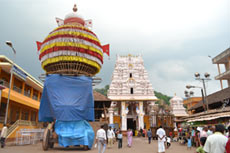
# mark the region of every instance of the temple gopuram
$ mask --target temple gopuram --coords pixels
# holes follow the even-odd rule
[[[114,71],[112,76],[112,80],[108,92],[107,96],[112,101],[109,110],[108,108],[109,122],[111,124],[116,124],[120,127],[122,131],[127,131],[127,129],[139,130],[145,128],[149,128],[156,125],[156,116],[154,116],[154,112],[153,107],[155,107],[155,102],[158,100],[154,93],[153,87],[148,78],[147,70],[146,72],[143,61],[142,56],[135,56],[130,54],[126,56],[117,55],[117,57]]]
[[[183,99],[175,94],[173,98],[170,99],[170,103],[172,108],[172,113],[174,116],[174,131],[175,131],[179,130],[176,128],[180,127],[180,125],[183,121],[182,122],[181,118],[189,116],[187,112],[186,111],[186,110],[183,105]]]

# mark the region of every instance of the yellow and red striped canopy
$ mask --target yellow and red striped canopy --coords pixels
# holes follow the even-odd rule
[[[46,71],[45,68],[47,65],[62,62],[80,62],[91,66],[97,69],[97,73],[99,72],[103,63],[103,54],[102,47],[100,43],[100,42],[95,34],[87,28],[79,24],[66,24],[68,25],[64,25],[60,26],[51,32],[45,39],[42,43],[41,47],[39,51],[40,52],[39,59],[40,59],[42,64],[42,68]]]

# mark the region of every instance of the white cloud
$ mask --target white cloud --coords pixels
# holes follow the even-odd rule
[[[1,36],[0,39],[0,45],[1,53],[5,53],[8,48],[4,45],[5,40],[11,40],[15,45],[18,52],[16,62],[36,77],[42,73],[39,62],[33,62],[37,59],[35,41],[42,40],[56,27],[55,17],[64,18],[66,14],[72,11],[73,4],[77,2],[78,8],[78,12],[86,19],[93,19],[93,32],[95,32],[103,44],[110,43],[111,47],[111,60],[107,60],[107,56],[104,57],[105,62],[99,75],[103,81],[100,86],[103,86],[110,83],[110,79],[112,74],[115,62],[116,54],[126,55],[130,53],[136,55],[142,54],[145,66],[149,74],[149,77],[153,85],[153,88],[167,94],[172,95],[176,92],[179,95],[183,96],[183,92],[186,84],[194,83],[200,85],[200,82],[194,80],[193,74],[197,71],[201,73],[210,72],[212,77],[217,74],[217,68],[211,62],[207,55],[215,56],[229,46],[230,4],[229,0],[169,0],[118,0],[114,1],[102,0],[80,0],[82,1],[70,0],[66,1],[60,0],[45,0],[33,1],[23,0],[19,2],[12,0],[3,0],[0,6],[0,10],[7,13],[0,13],[1,22],[0,29]],[[208,93],[218,89],[219,82],[213,80],[208,83]],[[12,57],[10,53],[6,52],[7,56]],[[25,55],[32,58],[29,60]]]
[[[151,68],[147,67],[147,70],[154,89],[163,92],[163,91],[169,95],[173,95],[175,92],[182,97],[184,97],[184,94],[185,86],[189,84],[197,86],[203,86],[201,82],[195,80],[194,73],[198,72],[203,76],[205,72],[207,72],[211,74],[211,78],[212,80],[208,82],[207,87],[207,93],[212,93],[220,89],[219,81],[215,80],[214,79],[214,78],[217,74],[217,69],[215,65],[211,64],[210,58],[202,56],[195,56],[191,57],[188,57],[184,59],[177,59],[175,58],[170,60],[157,62],[153,63],[152,67]],[[196,95],[200,96],[200,92],[199,89],[193,89],[196,91]]]

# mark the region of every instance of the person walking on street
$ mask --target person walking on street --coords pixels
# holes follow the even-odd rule
[[[195,146],[195,128],[193,126],[191,131],[192,141],[192,146]]]
[[[169,133],[169,136],[172,140],[173,138],[173,132],[171,130]]]
[[[196,149],[196,153],[205,153],[204,149],[203,151],[203,146],[204,146],[207,138],[206,137],[202,137],[200,140],[201,144],[201,146]]]
[[[145,137],[146,137],[146,129],[144,127],[142,136]]]
[[[206,126],[205,125],[200,133],[200,138],[205,137],[207,138],[208,137],[207,130],[208,132],[208,127]]]
[[[228,132],[227,136],[228,140],[226,144],[226,148],[225,146],[226,150],[226,153],[230,153],[230,125],[228,128]]]
[[[5,140],[7,136],[7,129],[8,131],[6,124],[4,124],[4,125],[1,132],[1,148],[4,148],[5,144]]]
[[[147,133],[148,140],[149,144],[151,144],[152,134],[151,130],[149,129]]]
[[[213,131],[212,126],[208,126],[207,136],[208,135],[209,136],[213,134]]]
[[[195,147],[199,147],[200,145],[200,140],[199,142],[200,137],[199,139],[200,131],[196,130],[195,133],[195,141],[194,139],[195,143]]]
[[[106,148],[106,133],[104,129],[102,128],[105,126],[101,125],[101,127],[97,132],[96,138],[96,142],[98,145],[98,153],[104,153],[104,152]],[[104,147],[103,148],[103,149],[100,148]]]
[[[206,142],[204,146],[203,150],[208,153],[224,153],[225,151],[226,144],[228,140],[228,138],[223,135],[225,129],[224,125],[220,124],[216,125],[215,129],[215,133],[211,135],[208,137],[207,138]]]
[[[191,151],[192,143],[192,137],[190,133],[188,133],[187,138],[187,149],[190,149]]]
[[[108,142],[108,148],[111,148],[113,144],[113,140],[115,137],[114,131],[112,130],[111,126],[110,126],[107,132]]]
[[[163,126],[160,126],[156,133],[156,134],[158,138],[158,153],[165,153],[165,143],[164,145],[165,139],[165,134],[166,136],[165,131],[162,127]]]
[[[132,139],[133,133],[131,129],[128,129],[127,134],[128,147],[131,147],[132,145]]]
[[[140,136],[143,136],[143,129],[141,127],[140,132]]]
[[[123,136],[121,131],[119,131],[118,136],[118,147],[119,149],[122,148],[122,138]]]

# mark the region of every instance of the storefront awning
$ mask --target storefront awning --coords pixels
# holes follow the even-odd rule
[[[230,112],[225,112],[223,113],[219,113],[207,115],[197,117],[189,119],[188,121],[187,119],[187,122],[191,122],[202,121],[212,120],[220,118],[229,117],[230,117]]]

